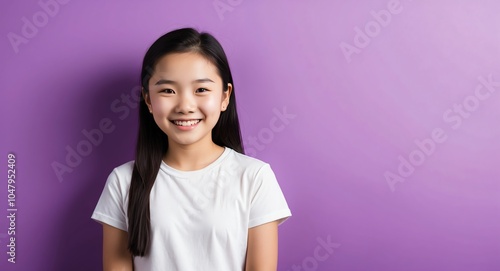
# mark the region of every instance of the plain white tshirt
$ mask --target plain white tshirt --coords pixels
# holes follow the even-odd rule
[[[226,147],[222,155],[207,167],[194,171],[179,171],[162,162],[158,175],[150,195],[151,233],[151,246],[146,257],[134,257],[134,267],[136,271],[161,271],[170,270],[193,271],[206,270],[229,271],[244,270],[247,245],[248,229],[271,221],[280,220],[280,224],[292,215],[270,165],[262,161],[239,153]],[[127,207],[129,190],[134,161],[130,161],[113,169],[109,176],[91,219],[128,231]]]

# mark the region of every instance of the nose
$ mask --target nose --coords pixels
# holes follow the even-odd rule
[[[196,106],[196,102],[192,94],[186,91],[183,91],[178,97],[178,99],[177,104],[175,109],[176,113],[186,114],[189,113],[193,113],[195,110]]]

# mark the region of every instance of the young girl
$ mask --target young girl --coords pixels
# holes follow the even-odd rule
[[[135,159],[115,168],[109,176],[92,217],[103,225],[103,270],[168,271],[197,271],[276,270],[278,250],[278,225],[292,215],[270,165],[254,158],[244,155],[236,107],[235,91],[232,76],[226,56],[220,44],[212,35],[189,28],[184,28],[167,33],[154,42],[145,55],[142,67],[142,98],[139,109],[139,128]]]

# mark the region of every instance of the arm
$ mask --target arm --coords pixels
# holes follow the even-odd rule
[[[124,231],[119,229],[103,223],[103,271],[133,271],[133,259],[127,248],[128,240],[128,233]]]
[[[278,220],[264,224],[249,229],[245,271],[277,271],[278,251]]]

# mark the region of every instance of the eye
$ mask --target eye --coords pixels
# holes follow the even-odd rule
[[[204,88],[198,88],[196,91],[196,93],[201,93],[209,91],[208,89]]]
[[[164,89],[159,92],[161,92],[169,94],[171,94],[175,93],[174,90],[170,89]]]

